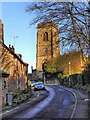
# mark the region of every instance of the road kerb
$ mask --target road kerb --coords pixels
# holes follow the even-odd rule
[[[70,120],[72,120],[73,119],[76,108],[77,104],[77,98],[75,93],[71,90],[67,88],[60,86],[62,88],[72,93],[75,99],[75,103],[73,111],[71,115]]]

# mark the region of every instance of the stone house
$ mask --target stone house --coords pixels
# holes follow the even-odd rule
[[[26,88],[27,86],[28,68],[28,64],[23,61],[22,59],[22,55],[21,54],[17,54],[15,53],[15,49],[12,45],[12,48],[9,44],[9,47],[6,46],[4,42],[3,26],[1,19],[0,22],[0,68],[1,74],[0,81],[1,84],[0,84],[2,87],[2,89],[0,89],[0,93],[2,93],[2,103],[5,103],[6,101],[6,94],[9,92],[13,92],[14,94],[15,90],[19,89],[22,90]],[[3,72],[4,70],[5,76],[2,74]]]

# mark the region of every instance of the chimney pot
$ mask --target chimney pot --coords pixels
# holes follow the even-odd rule
[[[14,48],[12,44],[12,50],[14,53]]]
[[[11,48],[11,45],[9,45],[9,48]]]

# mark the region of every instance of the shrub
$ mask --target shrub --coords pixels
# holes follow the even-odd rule
[[[68,76],[64,74],[60,73],[58,74],[58,78],[60,82],[60,84],[68,85]]]
[[[80,84],[81,84],[81,79],[80,81],[81,77],[81,75],[80,73],[77,77],[77,83]]]
[[[81,73],[83,74],[78,74],[70,75],[71,82],[71,86],[76,89],[79,89],[84,91],[90,95],[90,64],[87,64],[87,65],[86,69]]]
[[[77,78],[78,83],[82,85],[83,86],[86,84],[90,84],[90,64],[87,64],[86,70],[83,71],[82,74],[78,75]]]
[[[86,68],[87,69],[82,72],[83,78],[84,79],[86,84],[90,84],[90,64],[88,64]]]
[[[85,79],[83,75],[81,74],[80,73],[77,77],[78,84],[81,84],[82,86],[86,84],[85,81]]]
[[[29,88],[25,88],[25,89],[20,91],[19,89],[15,91],[14,95],[13,99],[14,97],[13,102],[14,103],[19,104],[28,99],[32,94],[32,92],[31,87],[27,87]]]
[[[81,86],[81,90],[82,90],[89,94],[90,96],[90,84],[86,84],[83,86]]]
[[[86,91],[90,96],[90,84],[88,84],[87,87]]]
[[[72,86],[76,85],[78,81],[77,82],[77,78],[78,74],[72,74],[74,75],[70,75],[71,84]]]
[[[62,78],[59,78],[59,81],[61,85],[65,82],[64,81]]]
[[[69,86],[69,81],[68,77],[65,77],[64,80],[64,84],[65,86]]]
[[[77,83],[75,86],[72,87],[76,89],[81,89],[81,87],[82,85]]]
[[[17,98],[20,94],[20,90],[18,88],[14,93],[14,94],[13,98]]]

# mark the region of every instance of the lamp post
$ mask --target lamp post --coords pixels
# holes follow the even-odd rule
[[[71,64],[69,60],[69,87],[71,85],[70,74],[70,64]]]
[[[45,71],[44,73],[44,85],[45,83]]]

